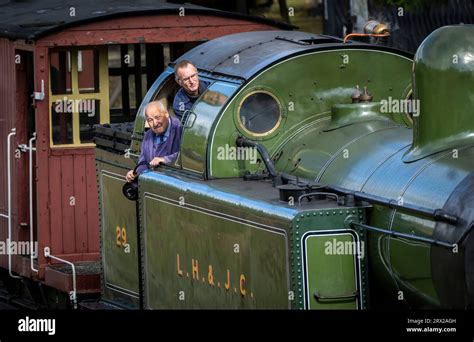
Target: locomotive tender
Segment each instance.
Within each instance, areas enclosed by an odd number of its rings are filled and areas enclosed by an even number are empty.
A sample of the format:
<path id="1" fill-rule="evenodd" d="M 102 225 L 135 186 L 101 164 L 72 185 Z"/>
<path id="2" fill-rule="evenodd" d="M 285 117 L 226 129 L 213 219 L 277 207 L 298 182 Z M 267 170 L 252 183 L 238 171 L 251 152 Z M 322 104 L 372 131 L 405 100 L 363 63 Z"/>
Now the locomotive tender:
<path id="1" fill-rule="evenodd" d="M 415 57 L 386 47 L 353 42 L 344 44 L 339 39 L 299 32 L 269 31 L 242 33 L 221 37 L 199 46 L 180 57 L 195 62 L 201 79 L 212 83 L 199 98 L 185 120 L 179 160 L 173 167 L 162 166 L 139 176 L 138 202 L 130 201 L 122 195 L 125 174 L 136 162 L 145 128 L 143 110 L 147 103 L 158 99 L 169 106 L 177 89 L 171 64 L 150 88 L 137 114 L 130 149 L 126 153 L 115 144 L 101 144 L 105 135 L 97 138 L 96 158 L 99 187 L 103 274 L 103 302 L 123 308 L 233 308 L 360 309 L 404 304 L 408 308 L 469 308 L 474 298 L 473 257 L 474 120 L 473 116 L 474 26 L 466 25 L 439 28 L 420 45 Z M 414 103 L 413 112 L 400 111 L 400 103 Z M 250 149 L 258 152 L 258 160 L 251 158 Z M 369 90 L 357 93 L 356 84 Z"/>

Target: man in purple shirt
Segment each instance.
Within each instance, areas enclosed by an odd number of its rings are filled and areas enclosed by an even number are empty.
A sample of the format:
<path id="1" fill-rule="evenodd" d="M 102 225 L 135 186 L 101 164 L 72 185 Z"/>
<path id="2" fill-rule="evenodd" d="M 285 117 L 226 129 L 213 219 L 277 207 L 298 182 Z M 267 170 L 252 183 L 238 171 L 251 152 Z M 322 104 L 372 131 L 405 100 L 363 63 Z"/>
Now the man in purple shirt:
<path id="1" fill-rule="evenodd" d="M 168 112 L 164 105 L 159 101 L 153 101 L 148 104 L 145 109 L 145 118 L 150 128 L 144 135 L 141 147 L 141 154 L 138 163 L 138 167 L 135 174 L 131 169 L 127 174 L 125 179 L 129 182 L 133 182 L 137 176 L 148 168 L 147 162 L 151 167 L 155 167 L 162 163 L 167 164 L 173 164 L 177 159 L 179 153 L 182 131 L 182 127 L 178 119 L 170 117 Z"/>

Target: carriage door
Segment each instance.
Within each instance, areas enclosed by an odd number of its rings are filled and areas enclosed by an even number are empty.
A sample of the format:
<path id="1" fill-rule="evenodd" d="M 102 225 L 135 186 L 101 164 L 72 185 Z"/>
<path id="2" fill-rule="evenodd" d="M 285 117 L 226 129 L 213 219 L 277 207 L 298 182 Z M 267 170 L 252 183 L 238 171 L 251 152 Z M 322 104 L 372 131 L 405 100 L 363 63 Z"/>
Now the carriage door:
<path id="1" fill-rule="evenodd" d="M 30 241 L 30 233 L 33 234 L 33 241 L 36 241 L 36 236 L 35 209 L 35 185 L 34 180 L 35 160 L 34 143 L 35 129 L 35 119 L 32 94 L 34 90 L 33 53 L 29 51 L 16 49 L 15 52 L 15 67 L 16 89 L 15 93 L 16 111 L 15 125 L 16 131 L 16 148 L 14 152 L 15 161 L 15 176 L 12 182 L 15 199 L 13 202 L 14 210 L 17 216 L 13 231 L 18 230 L 18 235 L 13 237 L 19 241 Z M 18 254 L 30 254 L 30 251 L 18 251 Z"/>

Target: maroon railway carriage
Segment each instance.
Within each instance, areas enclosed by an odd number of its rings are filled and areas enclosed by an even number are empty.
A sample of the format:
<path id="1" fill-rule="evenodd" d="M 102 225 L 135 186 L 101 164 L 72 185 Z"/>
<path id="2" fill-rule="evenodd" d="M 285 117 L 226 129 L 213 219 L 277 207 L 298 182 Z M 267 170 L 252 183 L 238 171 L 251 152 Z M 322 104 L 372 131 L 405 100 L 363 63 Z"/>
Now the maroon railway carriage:
<path id="1" fill-rule="evenodd" d="M 166 3 L 154 0 L 85 2 L 79 1 L 44 0 L 12 2 L 0 6 L 0 240 L 5 248 L 7 241 L 26 242 L 15 250 L 0 249 L 0 269 L 5 281 L 11 284 L 29 283 L 33 293 L 40 283 L 67 293 L 73 289 L 71 266 L 53 257 L 75 263 L 77 293 L 96 293 L 101 290 L 98 263 L 100 257 L 98 200 L 92 129 L 94 124 L 132 121 L 143 95 L 168 62 L 198 44 L 222 35 L 247 31 L 281 29 L 291 29 L 291 26 L 266 19 L 224 12 L 198 6 Z M 38 258 L 31 257 L 24 250 L 30 241 L 38 241 Z M 52 257 L 44 257 L 44 247 L 48 247 Z M 31 159 L 32 172 L 28 171 Z"/>

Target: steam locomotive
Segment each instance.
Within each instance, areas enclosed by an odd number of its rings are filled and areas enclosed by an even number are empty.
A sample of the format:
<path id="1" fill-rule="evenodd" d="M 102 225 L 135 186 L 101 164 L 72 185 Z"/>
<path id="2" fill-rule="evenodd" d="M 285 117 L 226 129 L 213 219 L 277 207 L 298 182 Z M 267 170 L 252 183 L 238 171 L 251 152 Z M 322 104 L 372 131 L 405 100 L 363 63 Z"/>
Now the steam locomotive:
<path id="1" fill-rule="evenodd" d="M 472 229 L 474 220 L 474 92 L 474 29 L 472 25 L 441 27 L 425 39 L 414 56 L 386 47 L 293 31 L 263 31 L 227 35 L 197 46 L 175 61 L 190 60 L 197 65 L 200 79 L 212 83 L 186 115 L 180 154 L 175 166 L 161 166 L 139 176 L 137 201 L 131 201 L 122 194 L 126 172 L 135 166 L 146 127 L 143 111 L 149 101 L 160 100 L 169 107 L 177 89 L 171 64 L 153 84 L 142 103 L 131 136 L 123 132 L 123 124 L 98 126 L 95 141 L 100 210 L 103 302 L 113 307 L 156 309 L 180 308 L 297 309 L 354 309 L 403 307 L 408 308 L 470 308 L 474 299 L 474 258 Z"/>

